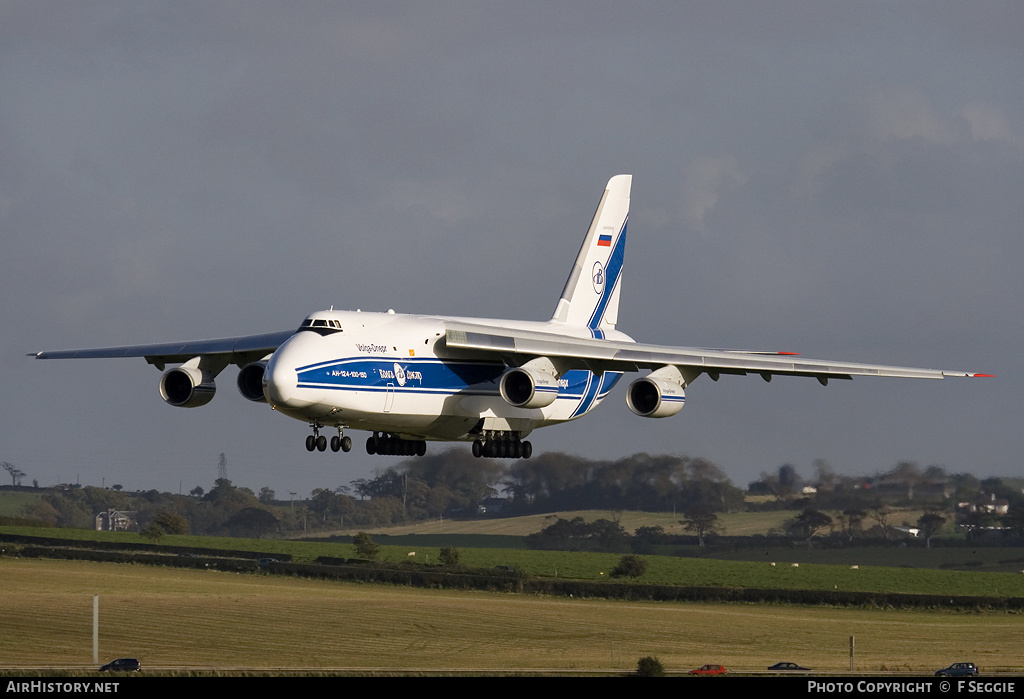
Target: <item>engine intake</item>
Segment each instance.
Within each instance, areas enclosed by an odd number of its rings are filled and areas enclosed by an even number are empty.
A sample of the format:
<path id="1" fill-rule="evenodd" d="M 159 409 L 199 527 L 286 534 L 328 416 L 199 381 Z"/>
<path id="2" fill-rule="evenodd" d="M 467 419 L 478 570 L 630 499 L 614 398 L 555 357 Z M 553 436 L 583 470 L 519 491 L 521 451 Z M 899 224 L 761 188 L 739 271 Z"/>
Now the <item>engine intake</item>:
<path id="1" fill-rule="evenodd" d="M 164 401 L 173 406 L 190 408 L 202 406 L 210 402 L 214 396 L 216 389 L 213 378 L 207 373 L 195 367 L 181 366 L 167 371 L 162 375 L 159 386 L 160 394 Z"/>
<path id="2" fill-rule="evenodd" d="M 249 401 L 267 403 L 263 388 L 263 381 L 267 364 L 266 360 L 246 365 L 240 370 L 237 377 L 237 386 L 240 393 Z"/>
<path id="3" fill-rule="evenodd" d="M 535 366 L 529 366 L 532 362 L 523 366 L 509 369 L 502 375 L 499 381 L 499 390 L 502 397 L 506 402 L 515 407 L 532 409 L 546 407 L 556 400 L 558 393 L 558 379 L 552 374 Z"/>
<path id="4" fill-rule="evenodd" d="M 660 418 L 673 416 L 681 410 L 685 401 L 683 376 L 675 366 L 667 366 L 635 381 L 627 388 L 626 401 L 629 408 L 634 414 L 644 417 Z"/>

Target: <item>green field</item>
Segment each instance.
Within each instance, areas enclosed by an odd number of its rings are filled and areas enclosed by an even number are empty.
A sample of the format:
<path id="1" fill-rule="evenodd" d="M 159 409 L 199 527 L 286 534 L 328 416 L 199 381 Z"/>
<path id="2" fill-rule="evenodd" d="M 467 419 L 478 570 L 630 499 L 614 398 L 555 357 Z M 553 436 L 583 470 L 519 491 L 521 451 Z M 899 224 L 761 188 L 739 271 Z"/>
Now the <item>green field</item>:
<path id="1" fill-rule="evenodd" d="M 632 603 L 522 595 L 440 591 L 131 565 L 0 558 L 0 664 L 7 668 L 86 668 L 91 666 L 92 595 L 100 595 L 100 657 L 139 656 L 148 669 L 214 668 L 234 672 L 244 669 L 450 670 L 454 672 L 543 671 L 550 672 L 632 670 L 642 655 L 657 655 L 669 670 L 685 670 L 707 662 L 721 662 L 733 671 L 758 671 L 779 660 L 794 660 L 822 672 L 847 673 L 849 636 L 856 635 L 856 671 L 931 672 L 956 660 L 973 660 L 987 672 L 1024 670 L 1024 627 L 1018 615 L 991 613 L 916 612 L 736 604 Z"/>
<path id="2" fill-rule="evenodd" d="M 967 557 L 989 556 L 994 560 L 1013 560 L 1024 554 L 1023 549 L 895 549 L 859 549 L 835 551 L 797 548 L 764 552 L 745 551 L 735 555 L 741 560 L 669 556 L 644 556 L 648 571 L 637 582 L 668 585 L 879 592 L 965 596 L 1024 597 L 1024 576 L 1019 572 L 986 572 L 937 569 L 946 556 Z M 381 546 L 380 560 L 426 565 L 437 564 L 440 545 L 459 546 L 462 565 L 471 568 L 514 567 L 530 575 L 585 580 L 606 580 L 618 562 L 621 554 L 530 550 L 515 548 L 484 548 L 489 535 L 453 534 L 446 536 L 408 535 L 398 544 Z M 232 549 L 291 556 L 296 562 L 310 562 L 321 556 L 348 558 L 358 557 L 352 544 L 344 543 L 179 536 L 164 536 L 160 544 L 183 547 Z M 65 529 L 38 529 L 18 527 L 0 527 L 0 532 L 118 542 L 151 544 L 137 534 Z M 1018 570 L 1016 561 L 1003 569 Z M 381 543 L 391 540 L 381 536 Z"/>

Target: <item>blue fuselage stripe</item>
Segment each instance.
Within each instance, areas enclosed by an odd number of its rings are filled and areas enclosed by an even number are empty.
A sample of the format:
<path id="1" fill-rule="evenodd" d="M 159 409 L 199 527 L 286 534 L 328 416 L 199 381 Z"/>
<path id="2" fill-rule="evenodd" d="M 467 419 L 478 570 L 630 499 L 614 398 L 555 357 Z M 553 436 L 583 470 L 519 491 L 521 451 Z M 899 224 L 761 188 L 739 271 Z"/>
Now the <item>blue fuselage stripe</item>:
<path id="1" fill-rule="evenodd" d="M 453 395 L 498 395 L 498 380 L 507 367 L 499 362 L 455 362 L 435 359 L 356 357 L 315 363 L 297 369 L 298 387 L 344 391 L 391 391 L 416 394 Z M 622 374 L 609 372 L 599 378 L 587 370 L 570 370 L 559 379 L 558 399 L 573 399 L 581 402 L 573 416 L 589 409 L 596 399 L 603 398 Z"/>

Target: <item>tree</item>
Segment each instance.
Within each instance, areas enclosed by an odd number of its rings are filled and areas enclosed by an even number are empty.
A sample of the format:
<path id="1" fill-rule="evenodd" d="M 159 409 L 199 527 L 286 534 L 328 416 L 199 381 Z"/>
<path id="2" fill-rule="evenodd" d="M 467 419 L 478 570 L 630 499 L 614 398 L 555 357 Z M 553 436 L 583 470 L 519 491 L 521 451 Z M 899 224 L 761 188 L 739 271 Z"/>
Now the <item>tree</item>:
<path id="1" fill-rule="evenodd" d="M 820 530 L 832 526 L 833 520 L 829 515 L 814 509 L 809 508 L 804 510 L 801 514 L 787 521 L 786 525 L 787 531 L 802 538 L 806 539 L 809 549 L 811 540 Z"/>
<path id="2" fill-rule="evenodd" d="M 795 467 L 789 464 L 784 464 L 778 468 L 778 477 L 779 491 L 781 495 L 791 495 L 799 491 L 800 487 L 800 478 L 796 471 Z"/>
<path id="3" fill-rule="evenodd" d="M 165 534 L 189 534 L 190 529 L 189 524 L 187 519 L 179 514 L 166 510 L 162 510 L 152 521 L 149 528 L 156 528 Z"/>
<path id="4" fill-rule="evenodd" d="M 18 469 L 12 464 L 8 462 L 3 462 L 2 465 L 3 469 L 7 471 L 12 478 L 12 485 L 15 486 L 19 485 L 21 478 L 26 475 L 24 472 Z"/>
<path id="5" fill-rule="evenodd" d="M 692 532 L 697 535 L 699 546 L 703 548 L 706 535 L 719 533 L 722 529 L 716 514 L 709 509 L 700 507 L 687 510 L 684 514 L 684 519 L 680 520 L 680 524 L 682 524 L 685 531 Z"/>
<path id="6" fill-rule="evenodd" d="M 442 565 L 449 566 L 454 566 L 459 564 L 461 556 L 458 550 L 454 547 L 443 547 L 440 551 L 439 559 Z"/>
<path id="7" fill-rule="evenodd" d="M 843 511 L 842 515 L 837 515 L 837 519 L 843 532 L 847 536 L 848 540 L 852 542 L 855 532 L 860 531 L 862 521 L 868 514 L 862 510 L 854 508 L 850 508 Z"/>
<path id="8" fill-rule="evenodd" d="M 258 497 L 258 501 L 263 504 L 268 505 L 272 504 L 276 499 L 276 495 L 274 490 L 266 486 L 264 486 L 260 491 Z"/>
<path id="9" fill-rule="evenodd" d="M 630 543 L 633 553 L 640 554 L 649 554 L 653 552 L 653 546 L 658 543 L 662 542 L 665 538 L 664 528 L 658 524 L 654 526 L 646 526 L 640 527 L 635 530 L 633 538 Z"/>
<path id="10" fill-rule="evenodd" d="M 371 560 L 375 560 L 380 550 L 380 546 L 372 540 L 371 536 L 365 531 L 360 531 L 353 537 L 353 541 L 357 554 L 362 557 Z"/>
<path id="11" fill-rule="evenodd" d="M 560 550 L 582 550 L 587 549 L 611 552 L 621 552 L 629 549 L 630 538 L 619 523 L 604 519 L 600 519 L 588 524 L 582 517 L 578 516 L 570 520 L 560 518 L 540 532 L 528 535 L 526 539 L 527 546 L 537 549 Z"/>
<path id="12" fill-rule="evenodd" d="M 816 486 L 819 491 L 824 490 L 834 490 L 836 483 L 836 475 L 830 464 L 826 460 L 818 458 L 814 460 Z"/>
<path id="13" fill-rule="evenodd" d="M 647 564 L 643 558 L 630 554 L 622 556 L 619 563 L 611 572 L 611 577 L 628 577 L 632 579 L 640 577 L 646 572 Z"/>
<path id="14" fill-rule="evenodd" d="M 936 512 L 927 512 L 919 518 L 917 523 L 920 530 L 926 541 L 926 548 L 930 548 L 930 544 L 932 537 L 940 531 L 947 520 L 943 516 Z"/>
<path id="15" fill-rule="evenodd" d="M 873 507 L 870 513 L 871 517 L 875 520 L 885 539 L 890 539 L 892 527 L 889 522 L 889 517 L 892 511 L 884 505 L 878 505 Z"/>
<path id="16" fill-rule="evenodd" d="M 279 521 L 275 515 L 261 507 L 250 506 L 243 508 L 230 517 L 225 524 L 229 531 L 236 533 L 249 534 L 259 538 L 266 534 L 276 531 L 279 527 Z"/>
<path id="17" fill-rule="evenodd" d="M 923 477 L 917 464 L 913 462 L 908 462 L 904 461 L 897 464 L 890 472 L 888 477 L 892 482 L 905 484 L 908 502 L 914 500 L 914 490 L 915 486 L 923 482 Z"/>
<path id="18" fill-rule="evenodd" d="M 162 529 L 154 524 L 151 524 L 140 532 L 142 536 L 155 542 L 157 542 L 165 533 Z"/>
<path id="19" fill-rule="evenodd" d="M 619 523 L 604 519 L 598 519 L 589 525 L 591 533 L 590 537 L 600 549 L 609 553 L 629 550 L 629 536 Z"/>

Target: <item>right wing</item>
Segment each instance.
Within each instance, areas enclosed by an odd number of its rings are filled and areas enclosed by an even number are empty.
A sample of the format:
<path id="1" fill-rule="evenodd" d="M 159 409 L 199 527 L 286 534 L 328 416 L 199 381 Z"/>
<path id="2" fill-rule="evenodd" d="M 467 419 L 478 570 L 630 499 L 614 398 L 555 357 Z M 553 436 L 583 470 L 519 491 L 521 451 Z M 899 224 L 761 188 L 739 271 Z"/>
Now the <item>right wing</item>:
<path id="1" fill-rule="evenodd" d="M 688 384 L 704 372 L 716 381 L 720 374 L 758 374 L 767 381 L 774 375 L 810 376 L 825 384 L 828 379 L 850 379 L 854 376 L 902 377 L 939 379 L 949 377 L 990 376 L 978 373 L 853 363 L 829 360 L 806 359 L 792 354 L 650 345 L 573 336 L 539 331 L 505 328 L 498 326 L 448 321 L 446 325 L 446 343 L 448 347 L 488 351 L 511 357 L 525 358 L 543 356 L 560 358 L 572 366 L 597 372 L 610 371 L 633 371 L 671 366 L 678 367 Z"/>

